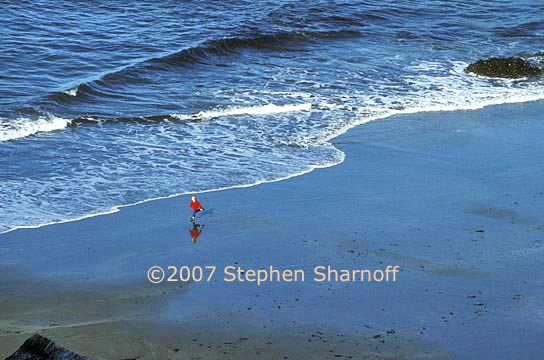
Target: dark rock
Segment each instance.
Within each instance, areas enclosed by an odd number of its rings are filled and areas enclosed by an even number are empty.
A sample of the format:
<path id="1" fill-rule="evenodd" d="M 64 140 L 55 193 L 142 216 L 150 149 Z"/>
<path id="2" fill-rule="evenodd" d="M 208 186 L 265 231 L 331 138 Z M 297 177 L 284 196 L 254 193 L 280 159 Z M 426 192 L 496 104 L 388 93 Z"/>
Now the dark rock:
<path id="1" fill-rule="evenodd" d="M 544 69 L 543 69 L 536 65 L 521 58 L 511 57 L 506 58 L 491 58 L 484 60 L 480 60 L 467 66 L 465 71 L 479 75 L 490 77 L 507 78 L 516 78 L 539 75 L 543 73 Z"/>
<path id="2" fill-rule="evenodd" d="M 24 342 L 18 350 L 7 358 L 4 360 L 90 360 L 90 358 L 79 355 L 56 344 L 52 341 L 38 334 L 35 334 Z"/>

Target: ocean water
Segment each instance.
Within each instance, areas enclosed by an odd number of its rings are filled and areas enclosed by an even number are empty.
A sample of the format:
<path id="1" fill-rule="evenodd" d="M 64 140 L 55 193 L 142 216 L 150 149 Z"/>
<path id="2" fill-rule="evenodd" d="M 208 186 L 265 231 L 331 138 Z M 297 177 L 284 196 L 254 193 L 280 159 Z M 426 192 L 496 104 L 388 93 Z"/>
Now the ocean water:
<path id="1" fill-rule="evenodd" d="M 0 1 L 0 231 L 66 221 L 116 210 L 120 206 L 168 196 L 276 181 L 341 162 L 344 157 L 329 141 L 354 126 L 402 113 L 475 109 L 488 105 L 544 99 L 543 79 L 500 80 L 466 75 L 463 70 L 468 63 L 489 56 L 522 56 L 539 62 L 544 42 L 544 3 L 540 0 L 498 1 L 395 0 L 387 1 L 125 1 Z"/>

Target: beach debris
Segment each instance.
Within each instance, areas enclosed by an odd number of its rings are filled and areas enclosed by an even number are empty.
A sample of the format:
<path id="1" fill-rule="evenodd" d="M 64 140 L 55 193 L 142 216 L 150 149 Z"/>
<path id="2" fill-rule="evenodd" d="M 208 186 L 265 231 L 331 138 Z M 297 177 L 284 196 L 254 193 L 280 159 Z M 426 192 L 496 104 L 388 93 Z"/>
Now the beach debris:
<path id="1" fill-rule="evenodd" d="M 467 72 L 482 76 L 502 78 L 519 78 L 544 74 L 544 69 L 533 63 L 518 57 L 494 57 L 483 60 L 479 60 L 469 65 L 465 68 L 465 72 Z"/>
<path id="2" fill-rule="evenodd" d="M 58 345 L 49 339 L 38 334 L 35 334 L 28 339 L 20 346 L 18 350 L 7 358 L 4 360 L 83 360 L 91 360 L 90 358 L 75 353 Z"/>

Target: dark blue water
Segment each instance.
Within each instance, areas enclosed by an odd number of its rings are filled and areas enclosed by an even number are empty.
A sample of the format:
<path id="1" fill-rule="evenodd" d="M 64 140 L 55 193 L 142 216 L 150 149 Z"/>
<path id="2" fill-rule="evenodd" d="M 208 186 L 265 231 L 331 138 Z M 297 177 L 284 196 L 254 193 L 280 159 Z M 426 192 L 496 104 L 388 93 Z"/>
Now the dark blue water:
<path id="1" fill-rule="evenodd" d="M 255 184 L 285 178 L 341 162 L 344 155 L 327 142 L 352 126 L 402 113 L 475 109 L 486 105 L 544 99 L 544 83 L 541 79 L 497 80 L 466 75 L 462 70 L 469 62 L 488 56 L 519 55 L 539 62 L 544 40 L 544 3 L 540 1 L 400 1 L 233 1 L 227 2 L 205 1 L 36 1 L 0 2 L 0 231 L 78 218 L 114 209 L 118 206 L 181 193 Z"/>

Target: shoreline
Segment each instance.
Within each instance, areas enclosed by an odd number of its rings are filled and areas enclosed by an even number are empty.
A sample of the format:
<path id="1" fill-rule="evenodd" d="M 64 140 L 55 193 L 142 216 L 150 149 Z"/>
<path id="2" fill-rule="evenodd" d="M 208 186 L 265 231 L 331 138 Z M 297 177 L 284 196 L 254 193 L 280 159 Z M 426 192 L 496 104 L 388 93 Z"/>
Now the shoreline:
<path id="1" fill-rule="evenodd" d="M 180 197 L 192 194 L 202 194 L 211 193 L 235 189 L 240 189 L 249 188 L 265 184 L 279 182 L 306 175 L 311 173 L 315 170 L 324 169 L 342 164 L 345 160 L 345 154 L 335 147 L 338 150 L 342 153 L 341 158 L 338 162 L 325 165 L 313 165 L 301 172 L 270 180 L 263 180 L 253 183 L 228 186 L 220 188 L 206 190 L 185 192 L 146 199 L 132 203 L 113 206 L 111 209 L 97 212 L 70 219 L 56 221 L 35 225 L 21 225 L 4 231 L 0 231 L 0 235 L 9 233 L 14 231 L 28 229 L 37 229 L 48 226 L 79 221 L 99 216 L 107 216 L 118 212 L 125 208 L 136 206 L 150 202 Z M 511 98 L 507 102 L 493 101 L 464 108 L 456 107 L 446 107 L 436 106 L 436 108 L 412 109 L 393 111 L 386 115 L 373 117 L 352 123 L 338 130 L 332 135 L 326 137 L 323 143 L 328 143 L 333 146 L 334 139 L 340 137 L 351 130 L 369 123 L 382 120 L 394 119 L 398 117 L 422 114 L 420 115 L 424 116 L 430 113 L 476 111 L 491 107 L 507 105 L 538 103 L 544 101 L 544 95 L 540 96 L 538 95 L 533 98 L 520 97 L 515 99 Z"/>
<path id="2" fill-rule="evenodd" d="M 244 185 L 235 185 L 221 188 L 192 192 L 179 193 L 160 197 L 147 199 L 133 203 L 115 206 L 112 209 L 102 212 L 85 215 L 81 217 L 48 223 L 36 225 L 19 226 L 0 233 L 0 235 L 19 230 L 32 229 L 38 229 L 43 227 L 81 221 L 86 219 L 114 214 L 121 211 L 123 208 L 127 208 L 144 204 L 151 202 L 164 200 L 195 194 L 202 194 L 211 193 L 229 190 L 242 189 L 249 188 L 265 184 L 279 182 L 308 174 L 316 170 L 328 168 L 341 164 L 344 160 L 346 156 L 342 156 L 342 160 L 337 163 L 322 166 L 316 165 L 303 172 L 272 180 L 265 180 L 255 183 Z"/>
<path id="3" fill-rule="evenodd" d="M 257 186 L 213 192 L 201 197 L 212 212 L 198 219 L 207 225 L 197 243 L 191 243 L 184 199 L 175 197 L 128 207 L 115 213 L 37 229 L 14 231 L 0 235 L 0 263 L 5 277 L 0 286 L 0 312 L 4 321 L 0 331 L 0 355 L 8 356 L 34 329 L 76 352 L 96 358 L 165 357 L 198 356 L 209 359 L 260 356 L 266 358 L 324 358 L 370 356 L 377 358 L 536 358 L 544 354 L 537 344 L 544 332 L 538 311 L 541 301 L 540 237 L 544 221 L 538 215 L 542 198 L 539 180 L 544 172 L 533 155 L 543 148 L 539 136 L 544 126 L 538 122 L 544 102 L 489 107 L 478 111 L 405 115 L 357 127 L 332 141 L 346 155 L 343 163 L 303 176 Z M 401 267 L 396 284 L 295 283 L 231 284 L 222 281 L 150 284 L 144 276 L 150 265 L 239 266 L 249 269 L 273 267 L 310 269 L 320 264 L 349 269 L 363 268 L 378 269 L 394 263 Z"/>

